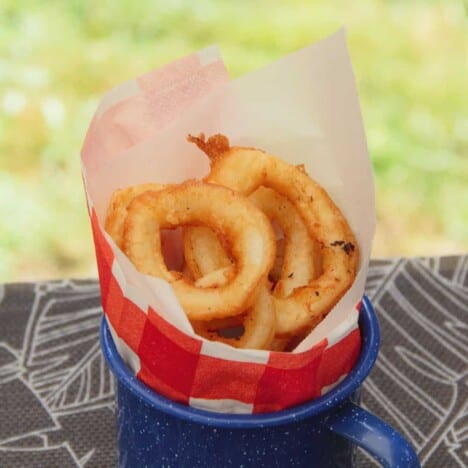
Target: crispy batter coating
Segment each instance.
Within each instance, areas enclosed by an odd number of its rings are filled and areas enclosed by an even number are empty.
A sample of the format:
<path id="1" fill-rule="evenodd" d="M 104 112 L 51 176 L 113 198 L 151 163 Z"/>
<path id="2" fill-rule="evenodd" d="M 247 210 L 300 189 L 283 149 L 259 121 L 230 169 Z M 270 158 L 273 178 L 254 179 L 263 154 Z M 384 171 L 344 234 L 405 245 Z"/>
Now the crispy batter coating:
<path id="1" fill-rule="evenodd" d="M 344 216 L 324 189 L 308 175 L 303 164 L 293 166 L 261 150 L 253 148 L 231 147 L 227 137 L 218 133 L 206 139 L 204 133 L 197 136 L 188 135 L 187 140 L 195 145 L 210 158 L 211 171 L 204 181 L 190 181 L 177 185 L 144 184 L 116 191 L 111 198 L 105 224 L 107 231 L 140 272 L 162 278 L 171 283 L 175 293 L 197 333 L 210 340 L 220 341 L 235 347 L 290 351 L 324 318 L 350 287 L 356 276 L 359 259 L 359 248 L 353 233 Z M 162 240 L 165 230 L 182 227 L 185 265 L 182 272 L 168 270 L 162 251 Z M 240 328 L 242 332 L 233 338 L 221 333 L 230 328 Z M 273 226 L 280 228 L 285 238 L 275 241 Z"/>
<path id="2" fill-rule="evenodd" d="M 327 193 L 318 183 L 308 176 L 302 168 L 293 166 L 272 155 L 259 150 L 237 147 L 231 147 L 228 151 L 217 157 L 211 159 L 211 171 L 205 181 L 226 186 L 248 196 L 262 186 L 270 188 L 286 198 L 292 203 L 305 224 L 309 235 L 318 244 L 322 263 L 322 270 L 319 276 L 310 280 L 307 285 L 296 288 L 285 298 L 274 294 L 275 307 L 277 315 L 277 336 L 288 336 L 301 334 L 306 330 L 311 330 L 324 318 L 350 287 L 356 275 L 359 258 L 359 249 L 352 231 L 343 215 Z M 340 240 L 339 246 L 335 240 Z"/>
<path id="3" fill-rule="evenodd" d="M 217 185 L 195 181 L 189 181 L 157 192 L 148 191 L 134 198 L 128 207 L 128 211 L 124 226 L 123 248 L 125 253 L 140 272 L 162 278 L 172 284 L 176 295 L 189 318 L 195 320 L 204 320 L 227 317 L 242 313 L 251 305 L 255 298 L 255 293 L 273 265 L 275 253 L 275 242 L 273 230 L 266 216 L 247 199 L 231 189 Z M 196 226 L 205 225 L 221 235 L 226 236 L 232 248 L 232 254 L 236 262 L 236 275 L 222 287 L 203 288 L 197 286 L 179 273 L 169 271 L 166 267 L 161 249 L 160 234 L 162 229 L 169 229 L 179 226 Z"/>
<path id="4" fill-rule="evenodd" d="M 265 278 L 255 294 L 255 299 L 251 307 L 245 310 L 241 323 L 243 327 L 242 333 L 235 338 L 224 336 L 222 332 L 223 328 L 230 328 L 231 324 L 222 323 L 211 321 L 203 321 L 191 322 L 197 334 L 213 341 L 219 341 L 238 348 L 265 349 L 269 348 L 274 336 L 276 328 L 276 316 L 272 299 Z M 203 284 L 223 286 L 236 268 L 214 232 L 207 227 L 191 227 L 184 230 L 184 249 L 188 266 L 194 276 L 198 279 L 196 284 Z"/>
<path id="5" fill-rule="evenodd" d="M 157 191 L 163 189 L 164 185 L 150 183 L 132 186 L 124 189 L 119 189 L 114 192 L 111 197 L 106 216 L 105 225 L 105 230 L 113 239 L 117 246 L 121 249 L 123 248 L 123 232 L 125 219 L 127 215 L 128 207 L 132 200 L 137 196 L 149 190 Z"/>

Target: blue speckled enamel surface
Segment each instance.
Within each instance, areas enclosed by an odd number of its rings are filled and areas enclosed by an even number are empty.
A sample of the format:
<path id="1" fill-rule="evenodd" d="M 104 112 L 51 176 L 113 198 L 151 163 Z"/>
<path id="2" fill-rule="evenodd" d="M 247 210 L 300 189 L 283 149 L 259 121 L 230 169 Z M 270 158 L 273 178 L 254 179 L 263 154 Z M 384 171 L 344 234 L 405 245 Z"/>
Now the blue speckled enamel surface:
<path id="1" fill-rule="evenodd" d="M 169 414 L 157 411 L 120 385 L 117 392 L 118 404 L 118 444 L 120 448 L 119 465 L 131 467 L 141 466 L 170 467 L 307 467 L 314 466 L 325 467 L 348 466 L 352 455 L 352 444 L 334 434 L 322 425 L 320 416 L 295 422 L 287 425 L 262 427 L 254 429 L 215 427 L 184 420 Z"/>
<path id="2" fill-rule="evenodd" d="M 323 397 L 302 405 L 275 413 L 250 415 L 231 415 L 206 412 L 172 402 L 156 394 L 145 386 L 128 371 L 117 353 L 107 328 L 103 325 L 101 337 L 104 354 L 117 380 L 117 430 L 119 454 L 119 466 L 126 467 L 306 467 L 353 467 L 354 453 L 353 442 L 362 446 L 386 466 L 419 467 L 418 461 L 411 446 L 392 428 L 379 419 L 354 404 L 358 399 L 360 385 L 371 370 L 377 356 L 379 345 L 379 333 L 377 319 L 369 301 L 364 298 L 360 319 L 362 342 L 361 354 L 355 367 L 345 380 Z"/>

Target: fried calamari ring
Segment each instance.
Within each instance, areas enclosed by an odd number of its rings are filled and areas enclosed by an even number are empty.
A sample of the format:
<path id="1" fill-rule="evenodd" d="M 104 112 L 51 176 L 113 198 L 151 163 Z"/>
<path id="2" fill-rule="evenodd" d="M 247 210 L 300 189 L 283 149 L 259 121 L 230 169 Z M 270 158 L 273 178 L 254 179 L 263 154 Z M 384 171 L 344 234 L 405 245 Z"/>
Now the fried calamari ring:
<path id="1" fill-rule="evenodd" d="M 233 262 L 227 254 L 225 249 L 214 232 L 208 227 L 201 226 L 199 227 L 185 228 L 183 231 L 183 240 L 184 258 L 189 269 L 196 278 L 200 278 L 222 268 L 227 268 L 228 272 L 230 267 L 234 270 Z"/>
<path id="2" fill-rule="evenodd" d="M 315 241 L 309 234 L 302 219 L 290 201 L 285 197 L 280 195 L 272 189 L 265 187 L 260 187 L 248 197 L 267 215 L 271 222 L 276 221 L 284 235 L 284 250 L 280 276 L 274 287 L 273 292 L 276 297 L 288 297 L 294 289 L 306 285 L 319 275 L 321 267 L 320 263 L 319 247 Z"/>
<path id="3" fill-rule="evenodd" d="M 227 337 L 221 332 L 226 328 L 238 327 L 239 323 L 235 325 L 217 320 L 191 322 L 197 334 L 213 341 L 219 341 L 238 348 L 263 349 L 268 349 L 273 339 L 275 332 L 276 317 L 272 300 L 265 280 L 259 290 L 254 302 L 245 315 L 240 323 L 243 328 L 242 333 L 235 337 Z M 232 265 L 231 260 L 216 234 L 211 229 L 203 227 L 189 227 L 184 230 L 184 251 L 190 258 L 187 264 L 193 275 L 200 278 L 194 283 L 223 286 L 236 267 Z M 234 320 L 239 316 L 228 318 Z"/>
<path id="4" fill-rule="evenodd" d="M 105 230 L 112 238 L 118 247 L 122 250 L 123 246 L 123 236 L 124 224 L 127 213 L 128 206 L 135 197 L 149 190 L 157 191 L 163 189 L 163 185 L 151 183 L 147 183 L 116 190 L 112 195 L 106 215 L 105 226 Z"/>
<path id="5" fill-rule="evenodd" d="M 222 153 L 210 151 L 209 142 L 205 142 L 203 137 L 188 137 L 210 156 L 211 164 L 211 172 L 206 178 L 207 182 L 223 185 L 231 188 L 245 195 L 249 195 L 262 186 L 271 188 L 288 199 L 294 206 L 305 223 L 310 236 L 319 243 L 322 262 L 322 274 L 309 282 L 307 286 L 297 288 L 286 298 L 275 297 L 275 307 L 277 314 L 277 334 L 281 336 L 297 334 L 315 327 L 333 307 L 350 287 L 355 278 L 359 257 L 357 243 L 347 222 L 341 212 L 322 187 L 308 176 L 302 169 L 292 166 L 276 157 L 256 149 L 233 147 Z"/>
<path id="6" fill-rule="evenodd" d="M 135 266 L 140 272 L 162 278 L 172 284 L 175 293 L 190 320 L 205 320 L 232 316 L 243 312 L 253 303 L 259 285 L 264 279 L 273 265 L 275 252 L 275 242 L 273 230 L 266 216 L 250 202 L 233 190 L 212 184 L 189 181 L 177 186 L 173 186 L 156 192 L 148 191 L 134 198 L 130 204 L 125 222 L 123 243 L 124 251 Z M 236 264 L 236 274 L 226 285 L 208 288 L 198 288 L 181 274 L 169 271 L 165 265 L 160 243 L 160 229 L 170 229 L 180 225 L 205 225 L 226 238 L 231 248 L 231 252 Z"/>
<path id="7" fill-rule="evenodd" d="M 302 220 L 292 204 L 284 197 L 265 187 L 260 187 L 249 197 L 267 216 L 271 222 L 277 222 L 285 237 L 277 241 L 277 254 L 274 266 L 270 274 L 275 280 L 274 290 L 277 297 L 284 297 L 288 295 L 296 288 L 308 284 L 310 280 L 318 276 L 321 267 L 317 244 L 309 235 Z M 206 227 L 184 229 L 184 253 L 186 261 L 191 271 L 198 277 L 204 275 L 217 269 L 226 267 L 226 275 L 232 262 L 222 245 L 213 233 L 207 228 Z"/>
<path id="8" fill-rule="evenodd" d="M 156 191 L 161 190 L 167 186 L 151 183 L 147 183 L 116 190 L 112 195 L 106 216 L 105 225 L 105 229 L 111 236 L 118 247 L 123 251 L 123 232 L 125 219 L 127 215 L 128 206 L 135 197 L 149 190 Z M 180 270 L 183 265 L 183 255 L 179 248 L 181 238 L 181 234 L 180 230 L 164 231 L 161 234 L 161 246 L 167 263 L 170 269 Z"/>
<path id="9" fill-rule="evenodd" d="M 241 335 L 236 337 L 223 336 L 222 329 L 231 327 L 214 322 L 203 322 L 201 321 L 193 322 L 193 326 L 196 333 L 212 341 L 219 341 L 237 348 L 260 349 L 269 349 L 275 333 L 275 315 L 272 297 L 266 284 L 262 284 L 256 297 L 255 302 L 245 316 L 242 322 L 243 331 Z"/>
<path id="10" fill-rule="evenodd" d="M 284 197 L 265 187 L 259 187 L 249 198 L 265 213 L 272 223 L 277 222 L 285 237 L 277 240 L 277 253 L 274 265 L 268 276 L 274 279 L 274 294 L 278 297 L 288 296 L 295 288 L 306 285 L 320 273 L 320 259 L 318 255 L 318 247 L 314 241 L 309 235 L 304 223 L 291 203 Z M 211 282 L 221 274 L 226 275 L 232 274 L 233 267 L 232 262 L 221 242 L 213 231 L 208 228 L 200 227 L 184 229 L 183 241 L 185 258 L 190 271 L 197 277 L 203 276 L 195 284 Z M 224 338 L 219 328 L 212 323 L 201 322 L 193 326 L 197 333 L 209 339 L 225 342 L 237 347 L 245 347 L 244 342 L 252 330 L 247 328 L 249 324 L 255 328 L 261 317 L 249 315 L 246 330 L 239 340 Z M 269 339 L 261 345 L 259 341 L 251 343 L 247 342 L 247 346 L 259 349 L 270 349 L 278 351 L 284 350 L 290 341 L 291 337 L 281 338 L 277 337 L 272 342 L 271 333 L 263 336 Z M 271 321 L 264 324 L 265 328 L 273 325 Z M 259 313 L 253 309 L 252 314 Z M 257 335 L 252 338 L 263 338 Z"/>

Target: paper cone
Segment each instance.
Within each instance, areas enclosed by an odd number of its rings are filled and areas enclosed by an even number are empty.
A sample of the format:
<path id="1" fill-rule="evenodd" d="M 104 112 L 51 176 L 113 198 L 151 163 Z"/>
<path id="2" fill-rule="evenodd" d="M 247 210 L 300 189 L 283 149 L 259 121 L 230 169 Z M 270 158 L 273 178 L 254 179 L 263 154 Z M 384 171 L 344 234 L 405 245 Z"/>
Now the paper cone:
<path id="1" fill-rule="evenodd" d="M 360 335 L 357 323 L 359 306 L 363 293 L 375 224 L 373 179 L 352 68 L 347 50 L 344 30 L 237 80 L 230 81 L 216 48 L 209 48 L 118 86 L 103 98 L 90 126 L 82 151 L 83 174 L 94 238 L 104 311 L 119 353 L 136 376 L 157 392 L 175 401 L 217 412 L 248 413 L 277 411 L 320 396 L 343 379 L 353 366 L 359 354 Z M 142 183 L 176 183 L 206 175 L 209 169 L 208 159 L 193 145 L 186 142 L 186 135 L 200 132 L 207 134 L 224 133 L 235 146 L 252 146 L 261 148 L 293 164 L 305 164 L 308 173 L 324 187 L 345 215 L 358 241 L 361 256 L 359 270 L 354 284 L 329 314 L 292 353 L 239 349 L 202 339 L 195 334 L 169 283 L 139 273 L 103 229 L 107 205 L 114 190 Z"/>

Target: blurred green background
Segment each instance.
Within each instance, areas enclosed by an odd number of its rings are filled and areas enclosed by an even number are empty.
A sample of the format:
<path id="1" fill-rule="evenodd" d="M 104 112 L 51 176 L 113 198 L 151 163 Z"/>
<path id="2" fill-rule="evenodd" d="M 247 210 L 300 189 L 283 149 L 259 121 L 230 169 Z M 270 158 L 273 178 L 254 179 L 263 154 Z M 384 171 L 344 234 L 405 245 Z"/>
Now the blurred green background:
<path id="1" fill-rule="evenodd" d="M 466 12 L 459 1 L 286 1 L 159 0 L 143 1 L 0 1 L 0 282 L 74 276 L 95 276 L 94 255 L 80 174 L 79 151 L 88 125 L 101 95 L 116 84 L 213 43 L 219 44 L 231 76 L 236 77 L 332 33 L 344 23 L 348 28 L 349 46 L 355 70 L 369 145 L 376 176 L 378 225 L 373 256 L 436 255 L 468 252 L 468 121 Z"/>

